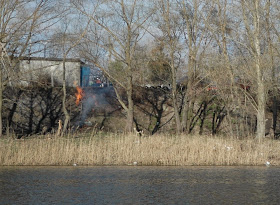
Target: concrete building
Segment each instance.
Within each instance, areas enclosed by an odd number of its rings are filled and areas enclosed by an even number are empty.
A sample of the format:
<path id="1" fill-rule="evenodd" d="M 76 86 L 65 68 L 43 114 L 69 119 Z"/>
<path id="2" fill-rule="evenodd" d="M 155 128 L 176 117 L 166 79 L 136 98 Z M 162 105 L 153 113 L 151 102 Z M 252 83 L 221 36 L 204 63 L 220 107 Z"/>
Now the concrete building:
<path id="1" fill-rule="evenodd" d="M 54 58 L 32 57 L 24 57 L 19 61 L 20 83 L 22 85 L 28 86 L 33 82 L 46 82 L 53 86 L 62 86 L 63 80 L 63 58 Z M 89 87 L 90 83 L 91 68 L 79 59 L 68 58 L 65 63 L 66 69 L 66 86 L 70 87 L 74 87 L 78 85 L 82 87 Z"/>

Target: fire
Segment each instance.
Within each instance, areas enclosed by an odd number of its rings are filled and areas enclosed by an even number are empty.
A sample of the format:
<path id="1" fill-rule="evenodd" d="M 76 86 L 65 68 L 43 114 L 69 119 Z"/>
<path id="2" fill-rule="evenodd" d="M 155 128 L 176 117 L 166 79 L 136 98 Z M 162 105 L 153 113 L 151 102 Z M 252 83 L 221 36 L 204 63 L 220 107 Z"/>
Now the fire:
<path id="1" fill-rule="evenodd" d="M 79 86 L 77 86 L 76 89 L 77 89 L 77 93 L 75 93 L 76 99 L 76 105 L 80 105 L 79 104 L 82 99 L 84 95 L 84 93 L 81 87 Z"/>

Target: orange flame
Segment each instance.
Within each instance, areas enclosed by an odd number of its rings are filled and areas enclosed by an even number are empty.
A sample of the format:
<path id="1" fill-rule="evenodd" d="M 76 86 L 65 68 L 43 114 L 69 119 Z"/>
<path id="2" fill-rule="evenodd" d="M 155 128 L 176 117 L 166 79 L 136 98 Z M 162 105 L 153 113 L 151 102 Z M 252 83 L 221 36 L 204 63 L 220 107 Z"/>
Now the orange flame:
<path id="1" fill-rule="evenodd" d="M 79 86 L 77 86 L 76 89 L 77 89 L 77 93 L 75 93 L 76 99 L 76 105 L 80 105 L 79 104 L 82 99 L 84 95 L 82 88 Z"/>

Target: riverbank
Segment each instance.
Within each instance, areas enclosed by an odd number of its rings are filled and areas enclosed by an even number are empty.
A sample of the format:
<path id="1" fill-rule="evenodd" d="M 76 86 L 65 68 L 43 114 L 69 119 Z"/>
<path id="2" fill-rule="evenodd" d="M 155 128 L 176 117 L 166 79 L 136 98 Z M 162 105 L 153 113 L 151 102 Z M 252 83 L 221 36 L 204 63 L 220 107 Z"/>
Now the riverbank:
<path id="1" fill-rule="evenodd" d="M 0 139 L 0 165 L 177 165 L 181 166 L 192 165 L 264 165 L 268 162 L 272 165 L 280 166 L 280 141 L 276 140 L 266 139 L 260 141 L 253 139 L 236 139 L 207 136 L 169 136 L 161 135 L 146 137 L 141 137 L 134 135 L 112 135 L 103 136 L 57 137 L 50 135 L 38 138 L 20 140 L 10 139 Z"/>

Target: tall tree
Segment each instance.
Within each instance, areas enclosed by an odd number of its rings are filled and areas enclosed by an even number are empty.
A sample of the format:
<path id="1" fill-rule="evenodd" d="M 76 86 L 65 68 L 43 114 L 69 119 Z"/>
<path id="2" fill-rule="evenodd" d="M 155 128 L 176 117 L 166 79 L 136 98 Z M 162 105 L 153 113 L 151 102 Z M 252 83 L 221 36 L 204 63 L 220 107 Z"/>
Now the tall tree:
<path id="1" fill-rule="evenodd" d="M 70 4 L 64 3 L 64 10 L 65 14 L 60 21 L 61 29 L 57 29 L 53 36 L 52 41 L 53 44 L 59 52 L 58 53 L 59 56 L 62 56 L 63 59 L 62 66 L 63 71 L 62 76 L 62 90 L 63 94 L 62 99 L 62 108 L 64 115 L 64 120 L 62 134 L 66 132 L 70 121 L 70 115 L 67 108 L 67 104 L 66 99 L 67 95 L 66 84 L 66 76 L 67 70 L 66 61 L 69 56 L 76 57 L 80 54 L 76 53 L 77 54 L 71 53 L 80 43 L 82 39 L 86 34 L 88 30 L 88 26 L 90 21 L 90 19 L 85 25 L 83 19 L 80 19 L 78 14 L 74 12 L 77 10 L 72 9 Z M 73 17 L 75 17 L 75 21 L 72 20 Z"/>
<path id="2" fill-rule="evenodd" d="M 235 73 L 233 63 L 230 59 L 230 54 L 229 50 L 233 47 L 233 43 L 230 39 L 231 33 L 234 27 L 233 22 L 234 17 L 231 15 L 231 3 L 227 0 L 215 0 L 213 1 L 209 1 L 209 5 L 210 17 L 207 24 L 205 24 L 213 40 L 211 44 L 212 52 L 215 52 L 210 55 L 211 61 L 204 59 L 207 63 L 206 67 L 210 68 L 207 72 L 208 79 L 213 83 L 220 88 L 217 91 L 221 97 L 227 113 L 228 125 L 229 128 L 228 131 L 232 137 L 233 133 L 233 129 L 232 120 L 230 116 L 230 112 L 238 106 L 237 100 L 239 96 L 237 94 L 237 89 L 238 89 L 235 85 Z M 213 55 L 215 56 L 213 60 Z"/>
<path id="3" fill-rule="evenodd" d="M 179 45 L 180 36 L 178 22 L 179 24 L 178 16 L 178 12 L 175 11 L 174 5 L 171 1 L 167 0 L 163 0 L 155 2 L 159 12 L 158 26 L 163 36 L 157 39 L 164 44 L 166 48 L 166 52 L 169 58 L 169 60 L 165 63 L 168 63 L 170 68 L 171 74 L 171 94 L 174 112 L 174 115 L 176 127 L 176 132 L 181 134 L 182 130 L 180 114 L 180 107 L 179 100 L 177 83 L 178 77 L 177 78 L 179 65 L 178 58 Z"/>
<path id="4" fill-rule="evenodd" d="M 254 69 L 256 73 L 257 97 L 257 133 L 256 138 L 260 139 L 265 137 L 265 121 L 266 99 L 266 93 L 267 91 L 265 85 L 265 76 L 264 69 L 261 58 L 262 58 L 261 49 L 262 35 L 264 31 L 262 28 L 264 18 L 263 13 L 264 5 L 270 1 L 268 0 L 263 1 L 259 0 L 248 1 L 241 0 L 240 5 L 242 12 L 242 19 L 245 29 L 245 34 L 249 42 L 247 47 L 250 54 L 253 58 L 253 63 Z"/>
<path id="5" fill-rule="evenodd" d="M 279 23 L 280 15 L 279 17 L 280 9 L 280 2 L 278 1 L 268 1 L 265 7 L 265 29 L 267 32 L 266 39 L 268 47 L 268 54 L 270 63 L 271 75 L 271 79 L 272 85 L 271 83 L 272 96 L 271 96 L 273 103 L 272 107 L 273 117 L 273 123 L 272 125 L 274 137 L 278 136 L 277 135 L 277 128 L 278 110 L 279 98 L 278 87 L 278 83 L 279 79 L 277 67 L 279 62 L 280 54 L 280 48 L 276 45 L 279 43 L 280 37 L 280 30 Z"/>
<path id="6" fill-rule="evenodd" d="M 207 1 L 199 0 L 195 0 L 190 2 L 183 0 L 178 1 L 178 7 L 180 11 L 180 16 L 182 19 L 183 25 L 181 29 L 184 38 L 184 42 L 183 46 L 187 52 L 187 66 L 185 69 L 188 77 L 187 82 L 186 90 L 184 95 L 182 115 L 182 128 L 186 133 L 190 132 L 191 123 L 192 119 L 194 113 L 193 112 L 196 94 L 196 88 L 199 83 L 204 76 L 201 76 L 200 73 L 202 73 L 199 69 L 199 65 L 202 58 L 206 49 L 211 41 L 212 38 L 207 27 L 209 23 L 210 12 L 209 8 Z"/>
<path id="7" fill-rule="evenodd" d="M 147 1 L 137 1 L 135 0 L 131 1 L 121 0 L 109 1 L 103 0 L 105 1 L 90 1 L 85 4 L 76 2 L 74 4 L 77 9 L 95 24 L 90 27 L 85 44 L 96 45 L 105 54 L 110 58 L 110 61 L 121 62 L 122 75 L 127 80 L 121 81 L 110 73 L 108 63 L 102 63 L 102 60 L 96 56 L 96 52 L 92 52 L 88 47 L 84 46 L 84 52 L 86 59 L 94 64 L 102 70 L 110 79 L 113 82 L 117 97 L 120 103 L 126 112 L 127 123 L 126 124 L 126 129 L 129 133 L 133 130 L 134 108 L 133 96 L 134 74 L 136 71 L 136 66 L 134 65 L 135 51 L 138 44 L 144 34 L 144 26 L 149 20 L 153 12 L 148 8 Z M 120 93 L 121 89 L 125 91 L 125 99 Z M 92 7 L 96 8 L 93 13 Z"/>
<path id="8" fill-rule="evenodd" d="M 162 0 L 154 2 L 158 7 L 159 15 L 158 26 L 161 32 L 162 38 L 157 38 L 162 41 L 167 48 L 165 52 L 168 54 L 171 71 L 172 81 L 172 96 L 176 128 L 177 133 L 184 132 L 190 132 L 191 123 L 193 115 L 193 111 L 195 100 L 195 87 L 201 79 L 196 79 L 199 75 L 199 62 L 210 40 L 207 34 L 207 29 L 205 25 L 208 19 L 208 12 L 206 9 L 206 5 L 202 0 L 197 0 L 190 2 L 182 0 L 179 0 L 175 2 L 167 0 Z M 178 93 L 178 84 L 185 84 L 184 89 L 180 91 L 183 92 L 183 99 L 180 100 Z M 180 69 L 182 74 L 184 75 L 178 78 Z M 205 18 L 202 18 L 204 14 Z"/>
<path id="9" fill-rule="evenodd" d="M 15 70 L 18 62 L 23 55 L 39 52 L 38 47 L 35 45 L 42 40 L 43 32 L 45 28 L 49 28 L 55 22 L 56 14 L 54 14 L 52 8 L 55 3 L 50 0 L 32 0 L 28 1 L 22 0 L 1 0 L 0 3 L 0 48 L 1 55 L 0 84 L 0 136 L 2 136 L 3 124 L 2 116 L 3 92 L 7 85 L 13 85 L 17 82 L 16 79 L 19 78 Z"/>

